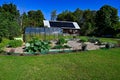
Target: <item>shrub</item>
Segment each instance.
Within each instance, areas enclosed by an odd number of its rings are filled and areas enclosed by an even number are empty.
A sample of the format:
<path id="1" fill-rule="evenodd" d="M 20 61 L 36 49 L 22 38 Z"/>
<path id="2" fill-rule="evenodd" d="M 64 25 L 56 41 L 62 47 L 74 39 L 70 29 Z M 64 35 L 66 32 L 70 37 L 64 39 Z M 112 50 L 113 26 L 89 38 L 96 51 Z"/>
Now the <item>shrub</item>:
<path id="1" fill-rule="evenodd" d="M 81 39 L 77 42 L 83 43 L 87 41 L 85 39 Z"/>
<path id="2" fill-rule="evenodd" d="M 105 43 L 105 48 L 109 49 L 110 48 L 110 44 L 108 42 L 106 45 Z"/>
<path id="3" fill-rule="evenodd" d="M 9 40 L 5 38 L 3 38 L 1 43 L 0 44 L 0 51 L 4 49 L 4 46 L 5 48 L 8 44 L 10 40 Z"/>
<path id="4" fill-rule="evenodd" d="M 60 38 L 57 43 L 57 44 L 61 45 L 65 45 L 63 44 L 67 43 L 67 40 L 63 39 L 65 38 Z"/>
<path id="5" fill-rule="evenodd" d="M 24 50 L 26 51 L 24 52 L 28 52 L 33 54 L 40 53 L 42 54 L 47 52 L 48 50 L 49 52 L 50 45 L 49 47 L 49 42 L 47 41 L 42 41 L 35 38 L 32 39 L 32 40 L 27 43 L 26 42 L 26 46 Z"/>
<path id="6" fill-rule="evenodd" d="M 113 48 L 117 47 L 117 45 L 113 43 L 107 43 L 106 45 L 105 43 L 105 48 L 110 49 L 108 48 Z"/>
<path id="7" fill-rule="evenodd" d="M 99 39 L 92 37 L 93 38 L 89 38 L 88 41 L 92 43 L 100 42 Z"/>
<path id="8" fill-rule="evenodd" d="M 82 44 L 81 50 L 84 51 L 87 49 L 87 44 L 83 43 Z"/>
<path id="9" fill-rule="evenodd" d="M 22 41 L 20 40 L 10 40 L 9 44 L 8 42 L 8 47 L 13 47 L 13 48 L 22 46 Z"/>

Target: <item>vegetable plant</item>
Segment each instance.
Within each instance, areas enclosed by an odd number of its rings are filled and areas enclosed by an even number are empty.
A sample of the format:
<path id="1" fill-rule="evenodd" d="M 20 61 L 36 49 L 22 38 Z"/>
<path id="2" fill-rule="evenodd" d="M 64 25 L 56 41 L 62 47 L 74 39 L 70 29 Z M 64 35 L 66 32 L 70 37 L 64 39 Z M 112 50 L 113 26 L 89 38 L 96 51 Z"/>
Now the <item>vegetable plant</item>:
<path id="1" fill-rule="evenodd" d="M 39 40 L 35 38 L 32 39 L 32 40 L 27 43 L 26 42 L 25 48 L 25 52 L 28 52 L 34 54 L 41 53 L 42 54 L 47 52 L 47 50 L 48 52 L 50 48 L 49 43 L 50 42 L 46 41 Z"/>

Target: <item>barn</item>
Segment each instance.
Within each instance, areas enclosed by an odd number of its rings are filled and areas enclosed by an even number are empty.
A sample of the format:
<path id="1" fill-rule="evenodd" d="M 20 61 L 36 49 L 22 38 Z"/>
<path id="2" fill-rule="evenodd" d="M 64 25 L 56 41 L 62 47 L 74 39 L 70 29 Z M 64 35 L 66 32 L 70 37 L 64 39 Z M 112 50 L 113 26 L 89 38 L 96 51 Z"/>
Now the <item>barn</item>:
<path id="1" fill-rule="evenodd" d="M 63 21 L 53 21 L 43 20 L 44 24 L 44 27 L 53 28 L 61 28 L 63 32 L 63 34 L 74 34 L 79 35 L 80 33 L 80 28 L 78 24 L 77 23 L 77 22 Z"/>

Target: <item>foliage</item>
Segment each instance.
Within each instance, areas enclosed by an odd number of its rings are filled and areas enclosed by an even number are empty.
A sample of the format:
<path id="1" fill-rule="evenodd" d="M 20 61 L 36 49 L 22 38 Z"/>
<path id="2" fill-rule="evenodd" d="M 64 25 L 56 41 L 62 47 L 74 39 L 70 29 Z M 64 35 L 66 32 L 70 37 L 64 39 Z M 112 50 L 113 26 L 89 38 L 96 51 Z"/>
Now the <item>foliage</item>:
<path id="1" fill-rule="evenodd" d="M 9 39 L 3 38 L 2 37 L 2 42 L 0 44 L 0 51 L 4 49 L 4 47 L 6 47 L 10 41 Z"/>
<path id="2" fill-rule="evenodd" d="M 58 42 L 57 43 L 57 44 L 61 45 L 65 45 L 63 44 L 68 43 L 66 42 L 68 41 L 63 38 L 59 38 Z"/>
<path id="3" fill-rule="evenodd" d="M 21 29 L 25 30 L 23 29 L 28 26 L 39 27 L 43 26 L 44 15 L 43 14 L 41 10 L 33 11 L 35 10 L 30 10 L 30 12 L 29 10 L 27 14 L 24 12 L 21 17 L 23 21 L 22 22 L 22 26 L 23 28 Z"/>
<path id="4" fill-rule="evenodd" d="M 89 42 L 93 43 L 97 42 L 100 42 L 99 39 L 98 39 L 94 37 L 90 37 L 88 40 Z"/>
<path id="5" fill-rule="evenodd" d="M 83 43 L 86 42 L 86 39 L 80 39 L 78 42 L 82 43 L 83 41 Z"/>
<path id="6" fill-rule="evenodd" d="M 87 50 L 87 43 L 86 45 L 83 41 L 81 45 L 83 45 L 81 47 L 82 52 L 83 51 Z"/>
<path id="7" fill-rule="evenodd" d="M 110 48 L 114 48 L 118 46 L 114 43 L 106 43 L 105 46 L 105 48 L 109 49 Z"/>
<path id="8" fill-rule="evenodd" d="M 93 35 L 94 34 L 95 24 L 95 19 L 96 11 L 85 10 L 83 13 L 81 25 L 81 34 L 84 35 Z"/>
<path id="9" fill-rule="evenodd" d="M 20 40 L 10 40 L 9 44 L 8 42 L 8 47 L 13 47 L 13 48 L 22 46 L 22 41 Z"/>
<path id="10" fill-rule="evenodd" d="M 1 6 L 0 7 L 1 7 L 0 10 L 0 36 L 2 37 L 9 38 L 9 36 L 13 36 L 14 37 L 20 35 L 20 29 L 18 21 L 18 19 L 20 15 L 19 16 L 19 11 L 17 9 L 16 5 L 15 5 L 11 3 L 9 4 L 4 4 Z"/>
<path id="11" fill-rule="evenodd" d="M 115 35 L 115 33 L 116 27 L 119 21 L 119 19 L 117 9 L 108 5 L 105 5 L 101 7 L 100 10 L 97 11 L 95 21 L 97 29 L 94 31 L 96 31 L 96 35 L 98 36 L 107 35 Z"/>
<path id="12" fill-rule="evenodd" d="M 67 11 L 64 11 L 60 14 L 57 16 L 57 20 L 68 21 L 76 21 L 76 19 L 72 12 L 65 10 Z"/>
<path id="13" fill-rule="evenodd" d="M 47 41 L 42 41 L 35 38 L 32 39 L 32 40 L 27 43 L 26 42 L 25 52 L 28 52 L 34 54 L 38 53 L 42 53 L 44 51 L 48 51 L 50 47 L 49 44 L 49 42 Z"/>

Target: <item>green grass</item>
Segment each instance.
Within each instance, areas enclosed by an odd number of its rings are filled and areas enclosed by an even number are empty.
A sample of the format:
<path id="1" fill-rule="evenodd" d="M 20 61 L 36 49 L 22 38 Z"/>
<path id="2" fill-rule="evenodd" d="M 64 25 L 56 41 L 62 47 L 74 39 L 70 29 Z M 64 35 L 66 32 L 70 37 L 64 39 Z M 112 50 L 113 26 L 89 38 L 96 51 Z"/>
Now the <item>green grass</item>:
<path id="1" fill-rule="evenodd" d="M 115 48 L 117 49 L 104 50 L 100 50 L 81 52 L 76 53 L 56 54 L 52 55 L 52 54 L 47 55 L 33 56 L 0 56 L 0 80 L 119 80 L 120 78 L 120 48 Z"/>

